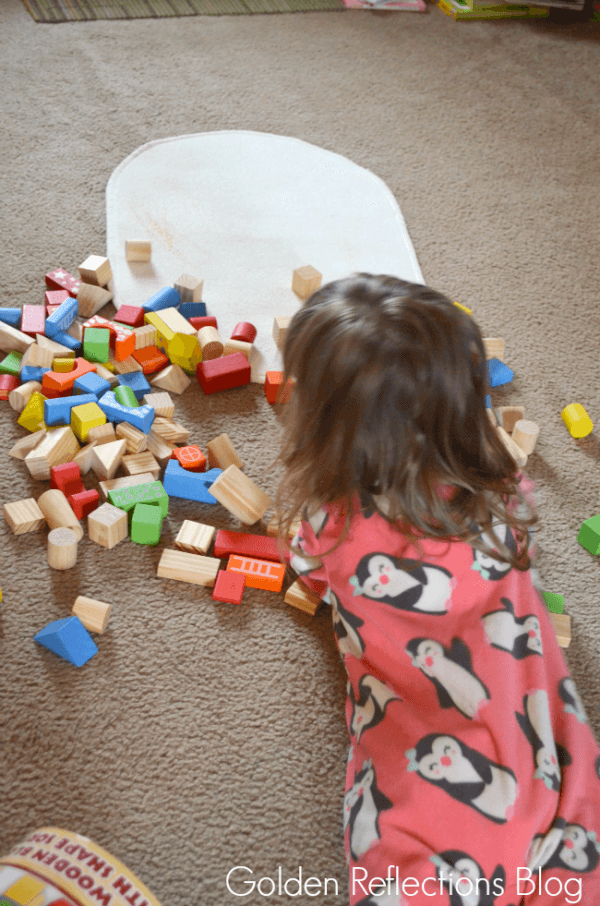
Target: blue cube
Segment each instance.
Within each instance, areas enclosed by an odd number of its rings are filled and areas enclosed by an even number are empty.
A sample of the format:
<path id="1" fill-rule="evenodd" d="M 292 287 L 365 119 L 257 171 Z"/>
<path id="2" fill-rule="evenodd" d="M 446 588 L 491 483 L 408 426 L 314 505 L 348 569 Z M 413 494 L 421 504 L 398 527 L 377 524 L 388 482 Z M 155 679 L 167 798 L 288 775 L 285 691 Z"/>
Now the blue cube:
<path id="1" fill-rule="evenodd" d="M 74 385 L 75 391 L 80 394 L 93 394 L 98 399 L 106 392 L 110 390 L 111 386 L 110 382 L 101 377 L 95 372 L 90 372 L 75 380 Z"/>
<path id="2" fill-rule="evenodd" d="M 118 375 L 118 383 L 121 385 L 128 386 L 132 389 L 137 400 L 141 401 L 146 393 L 150 393 L 152 389 L 150 384 L 142 372 L 132 372 Z"/>
<path id="3" fill-rule="evenodd" d="M 182 303 L 179 308 L 180 313 L 184 318 L 188 319 L 192 317 L 203 317 L 207 314 L 205 302 L 192 302 L 190 303 Z"/>
<path id="4" fill-rule="evenodd" d="M 21 320 L 21 309 L 17 308 L 0 308 L 0 321 L 9 325 L 15 328 L 19 328 Z"/>

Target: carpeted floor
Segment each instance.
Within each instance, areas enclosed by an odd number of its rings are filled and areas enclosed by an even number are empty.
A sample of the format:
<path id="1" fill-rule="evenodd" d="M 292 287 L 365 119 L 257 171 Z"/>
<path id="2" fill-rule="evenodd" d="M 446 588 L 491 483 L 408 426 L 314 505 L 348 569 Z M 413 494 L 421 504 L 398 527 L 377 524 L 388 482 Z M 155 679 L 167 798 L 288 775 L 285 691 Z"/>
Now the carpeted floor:
<path id="1" fill-rule="evenodd" d="M 513 20 L 457 23 L 431 5 L 427 15 L 363 12 L 35 25 L 20 0 L 5 0 L 0 7 L 2 103 L 2 305 L 43 301 L 44 273 L 58 265 L 74 270 L 88 255 L 105 253 L 105 187 L 112 170 L 137 147 L 158 137 L 221 129 L 246 129 L 292 135 L 345 155 L 382 177 L 398 198 L 426 281 L 472 309 L 486 336 L 504 336 L 514 383 L 494 392 L 494 404 L 520 403 L 542 431 L 527 471 L 535 479 L 541 519 L 539 569 L 545 590 L 564 594 L 575 637 L 567 656 L 595 730 L 600 732 L 600 564 L 575 541 L 582 521 L 600 511 L 600 444 L 595 433 L 576 442 L 561 422 L 561 408 L 575 400 L 600 420 L 598 381 L 600 250 L 598 219 L 600 135 L 600 34 L 596 26 Z M 217 906 L 240 901 L 224 888 L 228 869 L 243 864 L 260 876 L 296 872 L 339 879 L 339 894 L 326 902 L 347 903 L 341 815 L 345 767 L 344 680 L 326 611 L 310 621 L 267 592 L 248 591 L 242 608 L 213 604 L 207 590 L 155 578 L 159 551 L 123 543 L 110 553 L 83 539 L 76 569 L 61 575 L 46 568 L 44 533 L 15 537 L 0 520 L 2 704 L 0 853 L 34 828 L 54 824 L 89 836 L 135 870 L 165 906 Z M 258 387 L 205 398 L 193 387 L 177 401 L 177 416 L 200 443 L 226 429 L 242 455 L 249 475 L 272 493 L 279 426 Z M 113 616 L 95 657 L 80 671 L 32 643 L 32 636 L 49 621 L 68 614 L 77 593 L 113 603 Z M 22 464 L 5 455 L 18 436 L 13 409 L 3 404 L 0 473 L 3 500 L 39 495 L 48 484 L 33 482 Z M 163 543 L 169 546 L 183 518 L 209 518 L 200 506 L 178 502 L 171 507 Z M 221 508 L 213 514 L 217 526 L 239 527 Z"/>

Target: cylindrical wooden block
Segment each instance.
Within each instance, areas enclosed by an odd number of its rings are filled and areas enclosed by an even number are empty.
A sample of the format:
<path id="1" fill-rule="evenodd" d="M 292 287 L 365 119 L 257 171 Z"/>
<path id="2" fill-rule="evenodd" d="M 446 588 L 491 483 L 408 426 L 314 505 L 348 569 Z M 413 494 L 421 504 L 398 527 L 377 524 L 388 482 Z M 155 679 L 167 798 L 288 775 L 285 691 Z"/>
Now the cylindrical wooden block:
<path id="1" fill-rule="evenodd" d="M 74 531 L 69 528 L 56 528 L 51 531 L 48 536 L 48 549 L 47 553 L 49 566 L 54 569 L 59 570 L 64 570 L 72 568 L 76 564 L 78 539 Z"/>
<path id="2" fill-rule="evenodd" d="M 107 626 L 110 617 L 111 605 L 100 601 L 82 596 L 78 596 L 73 607 L 72 613 L 79 618 L 87 630 L 99 633 L 103 633 Z"/>
<path id="3" fill-rule="evenodd" d="M 223 352 L 223 344 L 217 330 L 211 326 L 207 326 L 200 329 L 197 334 L 198 342 L 201 348 L 203 361 L 214 359 L 220 357 Z"/>
<path id="4" fill-rule="evenodd" d="M 33 393 L 37 391 L 41 391 L 42 387 L 41 383 L 34 381 L 28 381 L 11 391 L 8 398 L 10 406 L 17 412 L 21 413 L 29 401 Z"/>
<path id="5" fill-rule="evenodd" d="M 143 240 L 126 240 L 125 245 L 126 260 L 129 262 L 146 262 L 151 260 L 151 242 Z"/>
<path id="6" fill-rule="evenodd" d="M 38 500 L 38 504 L 43 513 L 51 530 L 58 528 L 68 528 L 72 530 L 76 537 L 77 542 L 83 535 L 83 530 L 77 518 L 64 493 L 58 489 L 50 489 L 40 496 Z"/>
<path id="7" fill-rule="evenodd" d="M 530 455 L 534 450 L 539 433 L 539 427 L 534 421 L 523 419 L 519 419 L 515 425 L 512 434 L 512 438 L 514 441 L 525 454 Z"/>
<path id="8" fill-rule="evenodd" d="M 254 325 L 248 322 L 240 322 L 235 327 L 231 335 L 231 339 L 253 344 L 256 337 L 257 331 Z"/>

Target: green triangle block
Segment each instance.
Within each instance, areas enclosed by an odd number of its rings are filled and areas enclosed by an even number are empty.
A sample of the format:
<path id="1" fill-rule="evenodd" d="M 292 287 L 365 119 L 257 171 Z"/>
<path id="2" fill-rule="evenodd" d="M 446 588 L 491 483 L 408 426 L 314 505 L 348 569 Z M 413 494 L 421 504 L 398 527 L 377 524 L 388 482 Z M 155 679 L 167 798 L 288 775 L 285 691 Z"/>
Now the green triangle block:
<path id="1" fill-rule="evenodd" d="M 600 554 L 600 514 L 599 514 L 585 521 L 582 525 L 578 534 L 577 540 L 586 550 L 595 555 Z"/>
<path id="2" fill-rule="evenodd" d="M 542 592 L 543 596 L 549 611 L 560 614 L 563 613 L 564 605 L 564 596 L 551 593 Z"/>

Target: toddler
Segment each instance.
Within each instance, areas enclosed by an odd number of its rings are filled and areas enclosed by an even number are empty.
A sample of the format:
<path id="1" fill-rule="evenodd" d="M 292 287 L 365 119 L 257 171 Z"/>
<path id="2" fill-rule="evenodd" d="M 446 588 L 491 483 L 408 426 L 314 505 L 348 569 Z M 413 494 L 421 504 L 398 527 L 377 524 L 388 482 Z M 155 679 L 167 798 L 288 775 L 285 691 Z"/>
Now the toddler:
<path id="1" fill-rule="evenodd" d="M 391 277 L 361 273 L 323 286 L 291 319 L 283 350 L 285 377 L 294 380 L 294 391 L 284 410 L 286 432 L 281 457 L 286 473 L 279 495 L 282 536 L 300 513 L 303 520 L 288 557 L 293 569 L 331 605 L 336 641 L 348 675 L 346 716 L 350 739 L 344 806 L 345 841 L 352 906 L 561 906 L 565 903 L 600 904 L 600 753 L 543 602 L 532 581 L 530 528 L 536 523 L 531 482 L 520 475 L 491 422 L 484 402 L 488 387 L 485 347 L 475 320 L 433 289 Z"/>

